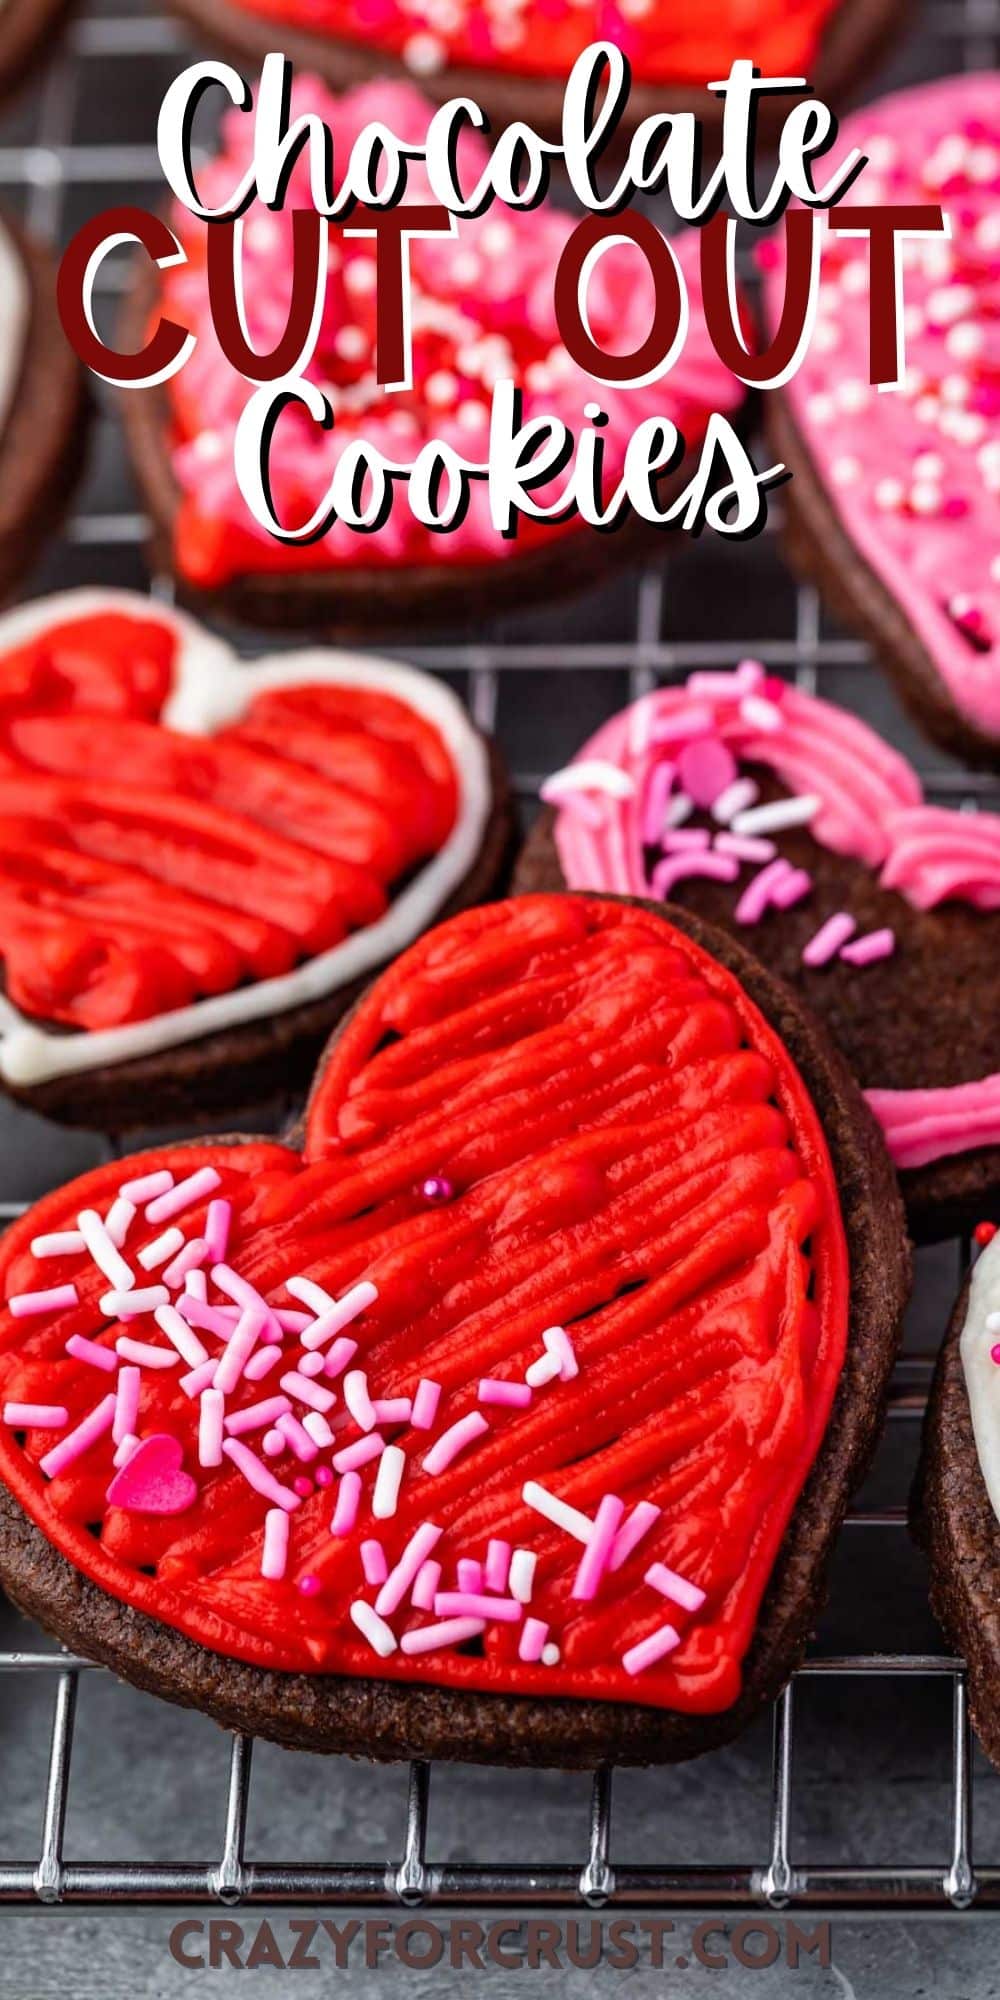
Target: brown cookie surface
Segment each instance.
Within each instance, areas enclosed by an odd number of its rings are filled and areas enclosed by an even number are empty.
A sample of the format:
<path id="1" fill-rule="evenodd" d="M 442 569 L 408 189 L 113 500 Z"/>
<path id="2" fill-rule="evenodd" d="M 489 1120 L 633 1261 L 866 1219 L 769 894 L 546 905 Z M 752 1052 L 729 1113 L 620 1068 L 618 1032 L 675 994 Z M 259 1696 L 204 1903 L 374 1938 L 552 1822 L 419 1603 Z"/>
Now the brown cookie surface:
<path id="1" fill-rule="evenodd" d="M 27 326 L 17 379 L 6 418 L 0 420 L 0 598 L 8 596 L 35 559 L 46 536 L 56 530 L 70 498 L 83 462 L 90 405 L 83 370 L 62 332 L 55 301 L 55 269 L 49 253 L 30 240 L 8 216 L 1 217 L 0 225 L 22 263 L 28 286 Z"/>
<path id="2" fill-rule="evenodd" d="M 16 89 L 51 51 L 52 41 L 70 10 L 74 0 L 4 0 L 0 13 L 0 96 L 5 97 Z"/>
<path id="3" fill-rule="evenodd" d="M 559 1766 L 676 1761 L 732 1738 L 781 1687 L 803 1652 L 824 1594 L 824 1569 L 851 1492 L 863 1474 L 877 1436 L 909 1280 L 909 1260 L 898 1196 L 882 1141 L 861 1098 L 823 1031 L 788 990 L 732 940 L 687 914 L 671 912 L 672 920 L 734 973 L 789 1048 L 822 1121 L 839 1186 L 849 1251 L 851 1284 L 848 1348 L 828 1428 L 781 1545 L 747 1657 L 742 1695 L 725 1713 L 699 1717 L 630 1704 L 474 1694 L 361 1679 L 264 1671 L 213 1653 L 103 1592 L 61 1556 L 6 1491 L 0 1493 L 0 1576 L 13 1599 L 62 1639 L 154 1693 L 207 1711 L 227 1727 L 260 1733 L 292 1746 L 391 1758 L 438 1756 L 466 1761 Z"/>

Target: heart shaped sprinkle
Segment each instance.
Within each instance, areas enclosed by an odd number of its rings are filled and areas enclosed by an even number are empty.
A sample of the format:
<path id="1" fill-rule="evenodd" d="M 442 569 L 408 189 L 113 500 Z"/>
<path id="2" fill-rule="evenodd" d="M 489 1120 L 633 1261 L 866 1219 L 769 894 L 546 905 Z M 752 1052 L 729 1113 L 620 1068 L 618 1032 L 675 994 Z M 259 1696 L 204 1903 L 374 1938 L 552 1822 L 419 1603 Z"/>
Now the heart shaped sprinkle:
<path id="1" fill-rule="evenodd" d="M 156 1434 L 140 1442 L 117 1473 L 108 1488 L 107 1499 L 109 1507 L 120 1507 L 132 1513 L 169 1516 L 184 1513 L 194 1505 L 198 1495 L 195 1479 L 183 1469 L 183 1449 L 176 1438 L 168 1434 Z"/>

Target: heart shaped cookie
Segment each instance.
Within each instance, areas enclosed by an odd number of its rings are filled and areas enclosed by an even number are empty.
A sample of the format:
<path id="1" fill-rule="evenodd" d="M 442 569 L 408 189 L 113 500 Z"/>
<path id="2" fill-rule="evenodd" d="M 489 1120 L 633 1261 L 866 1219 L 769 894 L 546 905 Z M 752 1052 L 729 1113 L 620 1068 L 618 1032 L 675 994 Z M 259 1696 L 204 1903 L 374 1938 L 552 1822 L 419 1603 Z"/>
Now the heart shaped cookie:
<path id="1" fill-rule="evenodd" d="M 1000 266 L 1000 75 L 976 73 L 905 91 L 864 108 L 842 124 L 837 151 L 858 147 L 870 160 L 848 197 L 867 204 L 942 203 L 951 231 L 905 245 L 905 376 L 897 389 L 879 391 L 868 384 L 868 246 L 862 238 L 832 234 L 824 244 L 818 317 L 806 361 L 785 388 L 766 399 L 774 447 L 794 474 L 787 491 L 789 541 L 793 557 L 817 580 L 837 613 L 867 634 L 921 724 L 950 751 L 978 763 L 1000 766 L 1000 345 L 996 308 Z M 764 288 L 773 313 L 780 310 L 785 275 L 778 249 Z"/>
<path id="2" fill-rule="evenodd" d="M 298 1149 L 257 1139 L 169 1147 L 100 1168 L 42 1201 L 9 1231 L 0 1250 L 0 1575 L 14 1599 L 68 1641 L 156 1691 L 203 1707 L 227 1723 L 313 1747 L 531 1762 L 686 1756 L 725 1738 L 778 1689 L 800 1653 L 822 1592 L 825 1557 L 875 1435 L 907 1285 L 907 1251 L 890 1168 L 873 1122 L 818 1029 L 743 951 L 695 924 L 616 899 L 544 895 L 463 913 L 415 944 L 369 991 L 326 1051 Z M 190 1507 L 166 1515 L 121 1502 L 150 1439 L 195 1485 Z"/>
<path id="3" fill-rule="evenodd" d="M 372 972 L 445 911 L 490 894 L 504 865 L 510 838 L 509 808 L 500 769 L 455 697 L 439 682 L 394 663 L 318 650 L 246 663 L 194 622 L 130 593 L 76 592 L 37 603 L 0 620 L 0 944 L 5 993 L 0 1005 L 0 1081 L 15 1096 L 52 1116 L 116 1129 L 250 1103 L 305 1080 L 331 1026 Z"/>
<path id="4" fill-rule="evenodd" d="M 973 1224 L 1000 1196 L 1000 1074 L 997 1049 L 996 958 L 1000 927 L 1000 816 L 930 807 L 911 765 L 857 718 L 744 662 L 732 673 L 695 673 L 684 684 L 661 688 L 603 726 L 567 768 L 542 789 L 552 806 L 535 827 L 518 866 L 516 885 L 528 890 L 565 886 L 669 898 L 746 939 L 825 1021 L 882 1124 L 900 1175 L 911 1227 L 920 1238 L 941 1238 Z"/>

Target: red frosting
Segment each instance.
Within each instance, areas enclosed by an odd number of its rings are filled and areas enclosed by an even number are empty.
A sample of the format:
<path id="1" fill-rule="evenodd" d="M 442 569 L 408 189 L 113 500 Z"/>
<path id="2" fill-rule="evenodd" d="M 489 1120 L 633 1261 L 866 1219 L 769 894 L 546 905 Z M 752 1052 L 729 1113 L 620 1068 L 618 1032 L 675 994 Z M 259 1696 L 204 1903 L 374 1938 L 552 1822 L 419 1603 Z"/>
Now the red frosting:
<path id="1" fill-rule="evenodd" d="M 484 1689 L 608 1696 L 703 1712 L 731 1704 L 774 1556 L 823 1434 L 846 1348 L 848 1273 L 838 1194 L 820 1122 L 786 1050 L 733 977 L 659 916 L 597 897 L 541 895 L 463 914 L 421 940 L 379 980 L 334 1047 L 311 1102 L 304 1158 L 268 1142 L 172 1148 L 102 1167 L 41 1202 L 5 1236 L 0 1271 L 4 1298 L 72 1284 L 79 1302 L 0 1322 L 0 1475 L 63 1555 L 111 1594 L 223 1653 L 269 1667 L 368 1674 Z M 396 1511 L 372 1518 L 375 1461 L 364 1466 L 356 1526 L 332 1536 L 331 1456 L 366 1435 L 346 1406 L 344 1362 L 310 1378 L 334 1391 L 326 1420 L 334 1436 L 303 1465 L 287 1450 L 261 1458 L 261 1432 L 242 1437 L 287 1495 L 275 1509 L 228 1455 L 217 1469 L 199 1463 L 199 1397 L 181 1387 L 186 1365 L 142 1368 L 135 1437 L 160 1441 L 116 1494 L 154 1490 L 139 1509 L 109 1505 L 113 1444 L 107 1431 L 49 1480 L 39 1461 L 115 1389 L 116 1380 L 66 1341 L 80 1335 L 110 1351 L 121 1338 L 167 1347 L 148 1311 L 123 1326 L 99 1307 L 109 1282 L 80 1249 L 42 1259 L 29 1248 L 38 1236 L 74 1228 L 80 1210 L 107 1211 L 125 1183 L 167 1166 L 180 1181 L 207 1164 L 220 1176 L 212 1199 L 233 1204 L 225 1264 L 279 1310 L 301 1305 L 303 1276 L 337 1299 L 364 1280 L 376 1295 L 348 1328 L 373 1399 L 412 1398 L 422 1378 L 441 1386 L 430 1429 L 380 1411 L 378 1434 L 405 1455 Z M 408 1594 L 387 1618 L 397 1648 L 379 1659 L 349 1615 L 378 1594 L 362 1574 L 361 1543 L 380 1540 L 391 1571 L 417 1528 L 428 1521 L 444 1531 L 434 1551 L 446 1593 L 499 1542 L 534 1552 L 538 1566 L 527 1612 L 490 1619 L 473 1647 L 409 1654 L 397 1643 L 444 1612 L 413 1609 Z M 608 1498 L 651 1511 L 648 1532 L 618 1568 L 598 1566 L 596 1595 L 574 1597 L 583 1546 L 524 1499 L 530 1480 L 595 1522 Z M 226 1419 L 316 1366 L 306 1311 L 265 1380 L 242 1380 L 225 1398 Z M 577 1366 L 535 1387 L 525 1408 L 479 1400 L 483 1377 L 521 1383 L 559 1326 Z M 286 1504 L 291 1528 L 284 1576 L 261 1575 L 264 1516 Z M 141 1287 L 159 1280 L 136 1260 L 163 1224 L 139 1211 L 121 1247 Z M 436 1477 L 423 1464 L 436 1441 L 471 1413 L 477 1433 Z M 680 1636 L 667 1656 L 630 1673 L 622 1658 L 668 1622 Z M 542 1621 L 559 1658 L 519 1659 L 525 1616 Z M 203 1197 L 176 1218 L 190 1240 L 213 1230 Z M 62 1424 L 24 1429 L 22 1404 L 54 1406 Z M 652 1564 L 668 1566 L 687 1609 L 646 1580 Z M 210 1276 L 209 1301 L 230 1302 Z"/>
<path id="2" fill-rule="evenodd" d="M 289 969 L 384 913 L 392 886 L 441 847 L 454 821 L 457 793 L 452 763 L 435 729 L 400 700 L 369 689 L 324 685 L 276 688 L 253 697 L 239 721 L 211 736 L 191 737 L 166 728 L 160 718 L 173 683 L 178 641 L 169 624 L 106 610 L 53 626 L 0 659 L 0 946 L 9 998 L 31 1016 L 93 1030 L 130 1023 Z"/>
<path id="3" fill-rule="evenodd" d="M 380 47 L 402 55 L 416 73 L 427 74 L 447 64 L 464 64 L 564 79 L 578 55 L 594 40 L 612 41 L 626 50 L 638 80 L 701 85 L 727 74 L 733 58 L 750 56 L 765 74 L 799 74 L 814 59 L 824 26 L 838 0 L 717 0 L 709 9 L 677 4 L 677 0 L 598 0 L 591 6 L 576 0 L 434 0 L 240 0 L 246 10 L 315 33 Z"/>

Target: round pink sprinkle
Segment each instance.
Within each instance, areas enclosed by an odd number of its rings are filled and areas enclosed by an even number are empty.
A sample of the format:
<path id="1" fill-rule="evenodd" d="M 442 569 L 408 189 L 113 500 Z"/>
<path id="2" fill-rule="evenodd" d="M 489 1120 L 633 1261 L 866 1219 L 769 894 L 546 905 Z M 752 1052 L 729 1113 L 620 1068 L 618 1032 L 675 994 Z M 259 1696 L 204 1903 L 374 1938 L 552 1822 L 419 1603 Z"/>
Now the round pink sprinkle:
<path id="1" fill-rule="evenodd" d="M 445 1204 L 453 1198 L 454 1190 L 452 1183 L 443 1176 L 433 1176 L 425 1180 L 421 1188 L 422 1197 L 431 1204 Z"/>
<path id="2" fill-rule="evenodd" d="M 1000 1366 L 1000 1341 L 990 1349 L 991 1356 L 991 1360 Z"/>
<path id="3" fill-rule="evenodd" d="M 275 1429 L 269 1429 L 262 1440 L 262 1448 L 265 1455 L 271 1459 L 280 1456 L 285 1449 L 285 1440 L 282 1434 Z"/>
<path id="4" fill-rule="evenodd" d="M 307 1597 L 317 1596 L 321 1589 L 321 1580 L 317 1575 L 310 1573 L 303 1576 L 299 1581 L 297 1587 L 300 1594 Z"/>
<path id="5" fill-rule="evenodd" d="M 320 1488 L 329 1488 L 333 1483 L 334 1475 L 330 1467 L 324 1465 L 317 1468 L 315 1475 L 315 1485 Z"/>
<path id="6" fill-rule="evenodd" d="M 313 1480 L 304 1475 L 300 1475 L 293 1480 L 293 1489 L 301 1498 L 308 1498 L 314 1490 Z"/>

